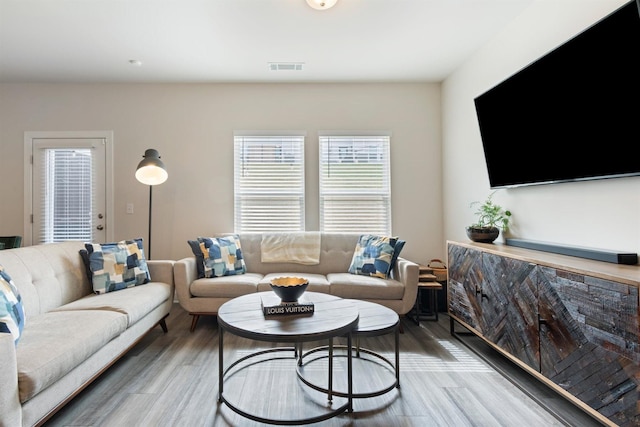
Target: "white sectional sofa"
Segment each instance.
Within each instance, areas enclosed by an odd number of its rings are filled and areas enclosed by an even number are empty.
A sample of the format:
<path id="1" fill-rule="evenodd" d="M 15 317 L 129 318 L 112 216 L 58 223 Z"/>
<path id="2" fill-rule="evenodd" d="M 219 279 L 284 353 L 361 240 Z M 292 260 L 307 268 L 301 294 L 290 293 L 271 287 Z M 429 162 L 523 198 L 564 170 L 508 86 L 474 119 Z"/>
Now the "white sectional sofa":
<path id="1" fill-rule="evenodd" d="M 94 293 L 79 251 L 86 247 L 80 242 L 65 242 L 6 250 L 0 250 L 0 263 L 19 292 L 26 317 L 22 333 L 16 345 L 12 333 L 0 333 L 0 425 L 9 427 L 40 425 L 123 355 L 151 329 L 159 325 L 166 331 L 165 319 L 169 313 L 174 299 L 173 261 L 147 261 L 151 281 L 145 284 L 99 295 Z"/>
<path id="2" fill-rule="evenodd" d="M 262 251 L 263 233 L 243 233 L 238 235 L 246 269 L 245 273 L 207 278 L 199 278 L 197 261 L 195 255 L 176 261 L 174 268 L 174 280 L 178 299 L 181 306 L 193 316 L 191 330 L 195 329 L 199 316 L 204 315 L 215 315 L 222 304 L 230 299 L 250 293 L 270 290 L 270 280 L 275 277 L 288 276 L 304 277 L 310 282 L 307 291 L 328 293 L 344 298 L 359 299 L 379 303 L 403 315 L 411 310 L 416 301 L 419 271 L 419 265 L 399 256 L 388 279 L 349 273 L 349 269 L 359 240 L 360 234 L 320 233 L 320 242 L 319 263 L 303 264 L 295 262 L 264 262 Z"/>

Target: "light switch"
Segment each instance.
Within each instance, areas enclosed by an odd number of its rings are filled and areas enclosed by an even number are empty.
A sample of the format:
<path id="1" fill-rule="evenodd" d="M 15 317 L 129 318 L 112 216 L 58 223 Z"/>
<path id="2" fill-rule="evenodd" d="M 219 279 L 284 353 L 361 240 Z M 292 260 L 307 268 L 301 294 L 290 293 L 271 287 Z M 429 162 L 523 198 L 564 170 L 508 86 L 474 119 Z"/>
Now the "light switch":
<path id="1" fill-rule="evenodd" d="M 134 212 L 134 204 L 132 203 L 127 203 L 126 206 L 126 213 L 129 214 L 133 214 Z"/>

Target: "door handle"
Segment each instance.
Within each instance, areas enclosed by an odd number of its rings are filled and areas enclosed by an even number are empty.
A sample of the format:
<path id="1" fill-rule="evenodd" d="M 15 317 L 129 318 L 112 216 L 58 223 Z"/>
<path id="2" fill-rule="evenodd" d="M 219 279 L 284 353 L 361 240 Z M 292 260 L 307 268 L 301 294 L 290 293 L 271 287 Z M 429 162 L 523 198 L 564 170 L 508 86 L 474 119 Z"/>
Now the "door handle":
<path id="1" fill-rule="evenodd" d="M 479 295 L 481 298 L 481 300 L 485 299 L 489 300 L 489 296 L 485 293 L 483 292 L 481 287 L 476 287 L 475 292 L 477 297 Z"/>

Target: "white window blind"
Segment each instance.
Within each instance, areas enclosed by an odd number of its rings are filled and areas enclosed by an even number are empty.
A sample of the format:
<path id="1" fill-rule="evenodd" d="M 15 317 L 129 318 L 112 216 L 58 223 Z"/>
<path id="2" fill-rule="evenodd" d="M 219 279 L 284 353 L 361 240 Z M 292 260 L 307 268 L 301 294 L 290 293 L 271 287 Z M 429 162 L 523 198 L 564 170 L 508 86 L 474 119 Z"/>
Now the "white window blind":
<path id="1" fill-rule="evenodd" d="M 289 135 L 261 136 L 236 134 L 234 138 L 234 186 L 235 208 L 234 219 L 236 232 L 282 232 L 305 231 L 304 213 L 305 201 L 304 186 L 304 135 Z"/>
<path id="2" fill-rule="evenodd" d="M 390 146 L 390 136 L 320 136 L 319 144 L 320 152 L 320 230 L 327 232 L 352 232 L 391 235 Z"/>
<path id="3" fill-rule="evenodd" d="M 71 240 L 77 240 L 89 242 L 93 240 L 92 213 L 94 209 L 92 199 L 94 180 L 93 174 L 91 149 L 48 148 L 36 151 L 42 157 L 38 160 L 42 166 L 39 173 L 40 181 L 40 223 L 36 224 L 35 243 L 50 243 Z"/>

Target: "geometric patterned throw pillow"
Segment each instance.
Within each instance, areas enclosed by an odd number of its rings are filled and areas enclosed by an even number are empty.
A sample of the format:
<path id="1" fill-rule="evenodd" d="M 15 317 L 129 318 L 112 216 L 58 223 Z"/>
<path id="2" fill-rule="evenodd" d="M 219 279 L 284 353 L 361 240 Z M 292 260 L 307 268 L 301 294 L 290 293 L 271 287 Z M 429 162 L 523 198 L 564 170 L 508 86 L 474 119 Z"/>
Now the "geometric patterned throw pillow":
<path id="1" fill-rule="evenodd" d="M 246 268 L 238 234 L 229 236 L 213 238 L 209 237 L 199 237 L 195 240 L 188 241 L 198 263 L 198 276 L 201 278 L 219 277 L 233 275 L 237 275 L 246 273 Z"/>
<path id="2" fill-rule="evenodd" d="M 348 272 L 353 274 L 378 277 L 384 279 L 388 279 L 392 264 L 392 260 L 397 240 L 397 238 L 371 235 L 361 235 L 357 244 Z"/>
<path id="3" fill-rule="evenodd" d="M 150 276 L 143 250 L 143 243 L 142 238 L 105 244 L 89 243 L 85 244 L 88 253 L 89 267 L 92 277 L 93 290 L 97 294 L 102 294 L 144 284 L 150 282 Z"/>
<path id="4" fill-rule="evenodd" d="M 26 319 L 21 297 L 17 288 L 10 277 L 5 270 L 0 264 L 0 332 L 11 333 L 15 344 L 17 345 L 22 333 Z"/>

